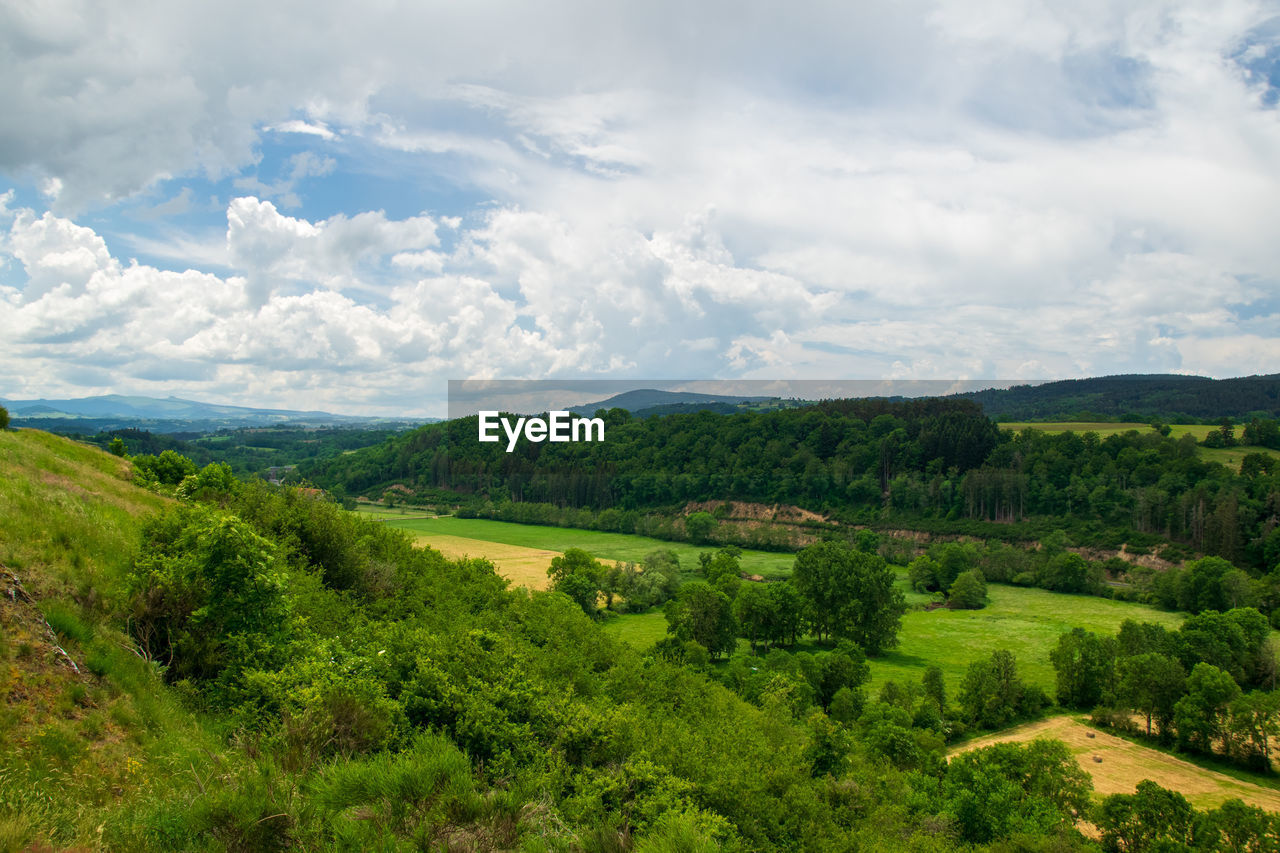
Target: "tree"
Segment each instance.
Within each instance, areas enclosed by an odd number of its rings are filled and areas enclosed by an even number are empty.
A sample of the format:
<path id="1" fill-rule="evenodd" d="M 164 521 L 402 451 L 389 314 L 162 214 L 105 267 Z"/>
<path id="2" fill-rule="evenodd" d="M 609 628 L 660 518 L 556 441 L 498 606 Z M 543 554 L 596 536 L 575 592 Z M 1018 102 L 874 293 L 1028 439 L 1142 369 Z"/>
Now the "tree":
<path id="1" fill-rule="evenodd" d="M 1236 762 L 1262 772 L 1270 772 L 1272 743 L 1280 734 L 1280 693 L 1255 691 L 1239 697 L 1232 703 L 1229 710 L 1228 735 L 1231 756 Z"/>
<path id="2" fill-rule="evenodd" d="M 1196 664 L 1187 680 L 1188 693 L 1175 703 L 1174 714 L 1179 741 L 1184 747 L 1206 753 L 1212 753 L 1214 742 L 1224 738 L 1229 707 L 1242 692 L 1230 674 L 1210 664 L 1201 662 Z"/>
<path id="3" fill-rule="evenodd" d="M 604 579 L 605 572 L 604 567 L 583 549 L 569 548 L 560 556 L 553 558 L 547 571 L 553 590 L 563 593 L 571 598 L 589 615 L 596 615 L 598 598 Z"/>
<path id="4" fill-rule="evenodd" d="M 937 705 L 941 713 L 946 711 L 946 693 L 943 673 L 940 667 L 936 665 L 931 665 L 926 668 L 922 681 L 926 696 L 932 699 Z"/>
<path id="5" fill-rule="evenodd" d="M 177 486 L 185 477 L 196 473 L 196 466 L 190 459 L 172 450 L 165 450 L 157 456 L 142 454 L 132 458 L 135 472 L 135 478 L 143 484 L 159 484 L 167 486 Z"/>
<path id="6" fill-rule="evenodd" d="M 958 701 L 969 723 L 984 728 L 1000 728 L 1022 715 L 1038 710 L 1039 697 L 1023 685 L 1017 673 L 1015 657 L 1008 650 L 996 650 L 988 659 L 976 661 L 970 664 L 962 681 Z"/>
<path id="7" fill-rule="evenodd" d="M 8 428 L 10 423 L 10 416 L 7 408 L 0 406 L 0 430 L 4 430 Z"/>
<path id="8" fill-rule="evenodd" d="M 1164 788 L 1149 779 L 1138 782 L 1134 794 L 1113 794 L 1106 797 L 1094 812 L 1093 820 L 1101 834 L 1103 850 L 1130 853 L 1160 850 L 1189 850 L 1196 811 L 1182 794 Z"/>
<path id="9" fill-rule="evenodd" d="M 1113 692 L 1115 676 L 1115 640 L 1076 628 L 1062 634 L 1049 656 L 1056 673 L 1056 697 L 1060 705 L 1073 708 L 1091 708 L 1099 704 Z"/>
<path id="10" fill-rule="evenodd" d="M 1146 733 L 1150 737 L 1153 719 L 1157 724 L 1163 737 L 1167 736 L 1174 717 L 1174 706 L 1185 690 L 1185 671 L 1178 661 L 1158 652 L 1149 652 L 1133 656 L 1121 658 L 1116 663 L 1117 681 L 1117 697 L 1122 706 L 1142 714 L 1146 719 Z"/>
<path id="11" fill-rule="evenodd" d="M 712 531 L 719 525 L 713 514 L 703 511 L 698 511 L 685 518 L 685 529 L 691 541 L 697 544 L 705 544 L 710 541 Z"/>
<path id="12" fill-rule="evenodd" d="M 774 631 L 773 627 L 776 617 L 773 598 L 762 584 L 748 583 L 741 590 L 733 602 L 733 612 L 739 624 L 742 635 L 748 639 L 754 653 L 758 643 L 762 643 L 766 651 Z"/>
<path id="13" fill-rule="evenodd" d="M 282 656 L 289 637 L 291 623 L 282 562 L 273 543 L 257 535 L 245 521 L 200 507 L 182 507 L 160 515 L 144 527 L 142 552 L 128 573 L 130 627 L 142 647 L 154 658 L 167 664 L 169 678 L 213 678 L 229 667 L 235 669 L 264 666 Z"/>
<path id="14" fill-rule="evenodd" d="M 930 592 L 940 589 L 939 576 L 941 565 L 934 559 L 926 554 L 913 559 L 908 566 L 908 579 L 913 589 L 919 592 Z"/>
<path id="15" fill-rule="evenodd" d="M 948 763 L 942 787 L 943 812 L 952 819 L 962 839 L 972 843 L 983 844 L 1021 834 L 1041 836 L 1072 827 L 1088 810 L 1090 780 L 1063 742 L 1038 738 L 1028 744 L 1003 743 L 958 754 Z"/>
<path id="16" fill-rule="evenodd" d="M 817 661 L 818 679 L 815 685 L 815 698 L 824 711 L 829 709 L 830 704 L 836 694 L 843 688 L 855 690 L 863 685 L 869 678 L 869 669 L 862 649 L 846 641 L 838 645 L 834 651 L 818 657 Z"/>
<path id="17" fill-rule="evenodd" d="M 126 454 L 127 450 L 126 446 L 123 440 L 120 436 L 114 436 L 108 446 L 108 452 L 115 456 L 123 458 Z"/>
<path id="18" fill-rule="evenodd" d="M 794 646 L 804 627 L 804 618 L 805 602 L 791 582 L 783 581 L 769 584 L 767 588 L 772 604 L 774 618 L 770 626 L 772 631 L 770 638 L 771 642 Z"/>
<path id="19" fill-rule="evenodd" d="M 808 603 L 813 624 L 820 641 L 825 636 L 850 639 L 873 655 L 895 645 L 902 615 L 906 611 L 905 597 L 894 585 L 895 575 L 879 555 L 858 552 L 846 543 L 832 541 L 811 545 L 798 553 L 792 582 Z"/>
<path id="20" fill-rule="evenodd" d="M 738 628 L 730 600 L 727 595 L 700 581 L 683 585 L 679 595 L 667 603 L 665 613 L 668 624 L 668 632 L 683 640 L 693 640 L 703 646 L 713 659 L 732 651 L 736 643 Z"/>
<path id="21" fill-rule="evenodd" d="M 986 583 L 980 571 L 974 569 L 962 572 L 951 585 L 947 595 L 948 602 L 951 607 L 957 609 L 980 609 L 985 606 L 987 594 Z"/>

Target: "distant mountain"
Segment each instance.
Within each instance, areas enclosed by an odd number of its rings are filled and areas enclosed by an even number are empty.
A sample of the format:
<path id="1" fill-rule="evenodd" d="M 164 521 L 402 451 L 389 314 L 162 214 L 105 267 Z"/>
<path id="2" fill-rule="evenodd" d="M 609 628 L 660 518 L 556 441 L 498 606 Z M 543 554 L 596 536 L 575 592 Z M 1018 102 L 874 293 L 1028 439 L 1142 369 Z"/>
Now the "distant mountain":
<path id="1" fill-rule="evenodd" d="M 739 396 L 706 394 L 645 389 L 638 389 L 619 394 L 602 401 L 573 407 L 568 410 L 576 414 L 589 415 L 600 409 L 621 408 L 633 413 L 664 407 L 678 407 L 684 411 L 692 411 L 709 406 L 737 406 L 742 403 L 757 404 L 777 399 L 769 396 Z"/>
<path id="2" fill-rule="evenodd" d="M 1280 375 L 1250 376 L 1217 380 L 1198 376 L 1157 374 L 1153 375 L 1121 375 L 1051 382 L 1038 385 L 986 390 L 955 395 L 977 401 L 989 417 L 1013 421 L 1102 417 L 1129 420 L 1217 419 L 1224 417 L 1239 419 L 1257 415 L 1273 418 L 1280 417 Z"/>
<path id="3" fill-rule="evenodd" d="M 206 432 L 224 428 L 262 426 L 346 426 L 359 427 L 392 423 L 424 423 L 436 420 L 429 418 L 392 418 L 342 415 L 319 411 L 284 410 L 223 405 L 170 397 L 164 399 L 141 396 L 107 395 L 73 399 L 44 399 L 0 401 L 8 409 L 15 426 L 30 426 L 61 432 L 93 433 L 104 430 L 136 428 L 157 432 Z"/>

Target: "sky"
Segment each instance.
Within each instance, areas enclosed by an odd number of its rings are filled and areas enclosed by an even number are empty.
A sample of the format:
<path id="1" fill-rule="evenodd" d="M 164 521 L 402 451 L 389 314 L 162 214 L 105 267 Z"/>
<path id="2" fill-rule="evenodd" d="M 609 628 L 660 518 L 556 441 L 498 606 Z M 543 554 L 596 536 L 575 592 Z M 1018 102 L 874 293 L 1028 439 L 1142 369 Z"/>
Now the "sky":
<path id="1" fill-rule="evenodd" d="M 1220 377 L 1280 372 L 1280 2 L 981 2 L 667 2 L 271 2 L 167 3 L 4 0 L 0 19 L 0 399 L 127 393 L 341 413 L 442 415 L 449 378 L 1042 379 L 1130 373 L 1187 373 Z"/>

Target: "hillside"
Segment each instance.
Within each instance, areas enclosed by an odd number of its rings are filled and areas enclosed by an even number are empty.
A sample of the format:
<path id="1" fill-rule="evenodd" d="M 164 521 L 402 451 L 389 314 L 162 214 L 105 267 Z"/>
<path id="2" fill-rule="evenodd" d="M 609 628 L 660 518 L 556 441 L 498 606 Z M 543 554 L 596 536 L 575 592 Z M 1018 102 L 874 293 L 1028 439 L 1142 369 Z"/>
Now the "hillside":
<path id="1" fill-rule="evenodd" d="M 0 743 L 0 849 L 230 850 L 401 849 L 582 851 L 820 850 L 874 847 L 890 837 L 911 848 L 974 850 L 1020 837 L 1052 840 L 1054 850 L 1084 850 L 1089 787 L 1069 752 L 1048 742 L 980 750 L 947 764 L 944 743 L 970 727 L 997 728 L 1043 711 L 1044 691 L 1020 687 L 1009 655 L 998 673 L 980 659 L 971 661 L 956 698 L 931 675 L 867 692 L 868 669 L 858 646 L 830 641 L 709 665 L 701 628 L 682 628 L 651 652 L 639 651 L 601 631 L 594 594 L 576 598 L 560 573 L 553 593 L 511 590 L 487 560 L 447 559 L 401 532 L 300 491 L 235 480 L 216 464 L 185 478 L 166 498 L 131 485 L 130 463 L 63 439 L 26 430 L 0 433 L 0 574 L 5 738 Z M 729 603 L 723 592 L 693 578 L 677 592 L 675 615 L 699 600 Z M 1196 616 L 1198 629 L 1256 625 L 1256 611 Z M 1002 792 L 980 812 L 965 812 L 974 775 Z M 1256 683 L 1258 644 L 1252 640 L 1223 659 L 1246 662 L 1242 684 Z M 719 552 L 706 563 L 735 589 L 731 557 Z M 827 554 L 848 554 L 847 546 L 824 542 L 805 566 Z M 883 574 L 883 562 L 864 553 L 859 564 Z M 972 679 L 1006 678 L 995 694 Z M 1183 643 L 1183 657 L 1220 652 Z M 1200 634 L 1160 634 L 1181 643 Z"/>
<path id="2" fill-rule="evenodd" d="M 1257 416 L 1275 419 L 1280 416 L 1280 376 L 1250 376 L 1217 380 L 1205 377 L 1173 375 L 1119 375 L 1060 381 L 967 393 L 956 396 L 978 402 L 988 416 L 1007 421 L 1111 418 L 1121 420 L 1176 422 L 1204 419 L 1214 422 L 1224 417 L 1246 419 Z"/>
<path id="3" fill-rule="evenodd" d="M 273 426 L 313 426 L 369 427 L 431 422 L 432 418 L 393 418 L 343 415 L 320 411 L 303 411 L 223 405 L 172 397 L 160 398 L 132 395 L 105 395 L 94 397 L 62 399 L 0 400 L 9 411 L 15 425 L 64 433 L 90 434 L 108 430 L 143 429 L 159 433 L 204 433 L 224 429 Z"/>

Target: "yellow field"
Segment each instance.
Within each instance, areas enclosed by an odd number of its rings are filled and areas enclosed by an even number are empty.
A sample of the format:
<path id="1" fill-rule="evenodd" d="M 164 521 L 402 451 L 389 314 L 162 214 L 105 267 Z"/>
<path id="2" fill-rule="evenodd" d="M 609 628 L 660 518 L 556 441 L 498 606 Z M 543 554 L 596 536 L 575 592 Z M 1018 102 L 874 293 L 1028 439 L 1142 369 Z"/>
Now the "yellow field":
<path id="1" fill-rule="evenodd" d="M 465 557 L 486 558 L 493 562 L 499 573 L 511 581 L 513 585 L 536 589 L 546 589 L 548 585 L 547 571 L 553 558 L 559 556 L 561 552 L 498 543 L 443 534 L 419 534 L 414 534 L 418 544 L 432 547 L 452 559 Z"/>
<path id="2" fill-rule="evenodd" d="M 1023 742 L 1040 737 L 1054 738 L 1065 742 L 1084 770 L 1092 776 L 1094 789 L 1098 795 L 1133 792 L 1138 782 L 1149 779 L 1166 788 L 1181 792 L 1197 809 L 1216 808 L 1228 799 L 1235 798 L 1272 812 L 1280 812 L 1280 790 L 1264 787 L 1195 765 L 1168 754 L 1123 739 L 1067 716 L 1059 716 L 1021 726 L 965 743 L 953 752 L 962 752 L 1006 741 Z"/>

